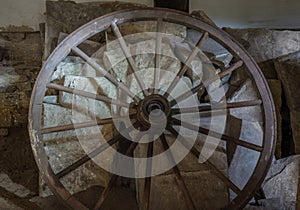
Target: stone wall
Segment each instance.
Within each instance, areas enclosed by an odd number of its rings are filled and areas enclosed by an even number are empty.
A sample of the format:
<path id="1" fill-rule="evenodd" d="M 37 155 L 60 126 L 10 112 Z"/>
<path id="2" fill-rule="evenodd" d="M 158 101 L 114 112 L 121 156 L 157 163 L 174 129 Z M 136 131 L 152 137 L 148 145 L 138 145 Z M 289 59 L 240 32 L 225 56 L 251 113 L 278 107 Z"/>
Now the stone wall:
<path id="1" fill-rule="evenodd" d="M 30 98 L 33 86 L 42 64 L 42 49 L 40 33 L 0 33 L 0 50 L 2 55 L 0 61 L 0 129 L 6 129 L 10 127 L 17 127 L 27 124 L 27 116 Z"/>
<path id="2" fill-rule="evenodd" d="M 28 110 L 32 89 L 38 74 L 42 65 L 42 44 L 40 33 L 26 32 L 18 32 L 14 33 L 0 33 L 0 169 L 1 173 L 0 178 L 0 205 L 2 209 L 38 209 L 38 206 L 28 200 L 38 193 L 38 170 L 35 163 L 31 149 L 29 136 L 27 130 L 27 124 Z"/>

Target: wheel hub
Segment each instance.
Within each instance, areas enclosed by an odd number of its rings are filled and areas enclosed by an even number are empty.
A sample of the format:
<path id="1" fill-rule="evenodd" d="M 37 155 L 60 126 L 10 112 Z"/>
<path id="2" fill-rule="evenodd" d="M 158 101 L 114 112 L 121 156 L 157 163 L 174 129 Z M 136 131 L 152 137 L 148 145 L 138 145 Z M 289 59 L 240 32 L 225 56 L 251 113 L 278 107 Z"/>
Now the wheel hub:
<path id="1" fill-rule="evenodd" d="M 159 126 L 165 117 L 168 117 L 170 113 L 170 105 L 167 99 L 164 97 L 158 94 L 154 94 L 149 96 L 139 102 L 137 112 L 137 119 L 141 125 L 147 128 L 148 128 L 152 125 L 155 126 Z"/>

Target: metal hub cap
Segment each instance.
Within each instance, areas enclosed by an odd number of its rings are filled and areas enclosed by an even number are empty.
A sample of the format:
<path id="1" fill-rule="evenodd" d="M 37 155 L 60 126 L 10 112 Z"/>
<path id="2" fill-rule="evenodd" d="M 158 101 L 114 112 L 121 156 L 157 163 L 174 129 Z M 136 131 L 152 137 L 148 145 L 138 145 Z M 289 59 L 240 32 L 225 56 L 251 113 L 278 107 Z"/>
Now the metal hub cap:
<path id="1" fill-rule="evenodd" d="M 147 127 L 152 126 L 150 125 L 156 126 L 154 125 L 158 126 L 161 125 L 162 118 L 167 117 L 169 116 L 170 112 L 170 106 L 168 101 L 163 96 L 156 94 L 147 97 L 140 102 L 138 106 L 138 110 L 137 117 L 140 123 Z"/>

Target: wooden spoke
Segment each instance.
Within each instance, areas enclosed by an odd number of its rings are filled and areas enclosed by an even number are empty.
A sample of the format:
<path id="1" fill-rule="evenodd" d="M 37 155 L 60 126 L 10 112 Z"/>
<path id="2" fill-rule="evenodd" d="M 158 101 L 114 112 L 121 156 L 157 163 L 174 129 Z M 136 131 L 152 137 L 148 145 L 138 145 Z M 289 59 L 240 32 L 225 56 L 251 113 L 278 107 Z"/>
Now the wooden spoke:
<path id="1" fill-rule="evenodd" d="M 145 179 L 144 188 L 143 201 L 142 206 L 142 210 L 148 210 L 150 207 L 150 201 L 151 183 L 151 177 L 152 165 L 153 147 L 153 141 L 148 144 L 147 159 L 148 157 L 146 169 L 147 170 L 146 174 L 150 176 L 146 178 Z"/>
<path id="2" fill-rule="evenodd" d="M 118 135 L 114 137 L 105 143 L 98 147 L 94 150 L 88 154 L 87 154 L 69 166 L 58 173 L 57 172 L 56 177 L 60 179 L 78 168 L 90 160 L 98 155 L 103 152 L 111 146 L 117 143 L 122 137 L 121 133 L 120 135 L 119 133 Z M 132 125 L 121 132 L 129 133 L 135 127 Z"/>
<path id="3" fill-rule="evenodd" d="M 186 113 L 203 112 L 218 110 L 228 109 L 241 108 L 246 107 L 257 106 L 262 104 L 262 101 L 260 100 L 250 100 L 252 101 L 248 101 L 229 103 L 224 103 L 205 105 L 201 105 L 197 107 L 180 108 L 172 109 L 171 111 L 171 115 L 174 115 Z"/>
<path id="4" fill-rule="evenodd" d="M 261 146 L 238 139 L 234 138 L 235 137 L 230 137 L 224 134 L 216 133 L 218 132 L 211 131 L 205 128 L 196 126 L 180 120 L 173 118 L 169 119 L 174 123 L 174 125 L 182 126 L 189 129 L 200 133 L 206 135 L 217 138 L 219 138 L 224 141 L 229 142 L 231 142 L 237 145 L 253 150 L 258 152 L 262 152 L 263 148 Z"/>
<path id="5" fill-rule="evenodd" d="M 145 96 L 147 96 L 149 94 L 145 87 L 145 85 L 143 81 L 139 76 L 137 73 L 137 68 L 129 49 L 118 27 L 116 23 L 114 21 L 111 23 L 111 27 L 119 42 L 122 50 L 131 68 L 131 73 L 134 74 L 135 77 L 144 95 Z"/>
<path id="6" fill-rule="evenodd" d="M 90 121 L 79 123 L 70 124 L 66 125 L 62 125 L 51 127 L 43 128 L 41 131 L 42 134 L 46 134 L 50 133 L 66 131 L 71 130 L 77 129 L 96 126 L 97 125 L 102 125 L 109 124 L 113 123 L 113 119 L 111 118 L 106 118 L 108 119 L 104 119 L 95 121 Z"/>
<path id="7" fill-rule="evenodd" d="M 205 165 L 212 170 L 212 171 L 218 178 L 224 182 L 226 186 L 232 190 L 238 195 L 241 191 L 232 181 L 228 178 L 212 163 L 208 160 L 206 160 Z M 197 161 L 201 155 L 201 154 L 197 148 L 193 147 L 191 150 L 191 153 L 196 157 Z"/>
<path id="8" fill-rule="evenodd" d="M 219 179 L 223 181 L 226 186 L 231 189 L 238 195 L 241 193 L 241 190 L 228 178 L 213 164 L 208 160 L 207 159 L 204 163 Z M 168 126 L 167 130 L 173 134 L 176 138 L 179 138 L 181 144 L 187 148 L 187 149 L 191 148 L 191 145 L 188 144 L 191 144 L 187 142 L 175 129 L 170 126 Z M 191 152 L 196 159 L 199 160 L 199 157 L 203 157 L 202 156 L 198 149 L 194 146 L 193 146 L 191 150 Z"/>
<path id="9" fill-rule="evenodd" d="M 178 186 L 182 192 L 184 196 L 188 209 L 193 210 L 197 209 L 196 208 L 192 200 L 192 198 L 185 183 L 181 174 L 178 168 L 171 151 L 169 151 L 167 155 L 169 159 L 169 160 L 174 167 L 172 169 L 176 177 L 176 179 Z M 164 133 L 160 138 L 161 141 L 165 152 L 169 150 L 169 146 L 166 139 Z"/>
<path id="10" fill-rule="evenodd" d="M 170 105 L 173 106 L 182 101 L 188 98 L 202 89 L 209 86 L 211 84 L 217 80 L 231 73 L 235 70 L 239 68 L 243 65 L 243 61 L 239 60 L 241 61 L 239 61 L 235 63 L 225 70 L 221 72 L 215 76 L 208 80 L 200 83 L 200 84 L 187 91 L 174 99 L 170 102 Z"/>
<path id="11" fill-rule="evenodd" d="M 119 82 L 116 78 L 100 66 L 95 60 L 90 57 L 77 47 L 73 47 L 72 50 L 75 53 L 83 59 L 93 68 L 109 81 L 116 87 L 121 89 L 122 90 L 136 102 L 140 101 L 140 99 L 126 86 L 123 82 Z"/>
<path id="12" fill-rule="evenodd" d="M 57 174 L 55 175 L 59 178 L 61 178 L 73 171 L 75 170 L 90 160 L 98 155 L 102 152 L 109 148 L 111 146 L 118 142 L 121 137 L 121 135 L 118 135 L 96 149 L 94 150 L 90 153 L 84 156 L 78 160 L 74 163 L 63 170 L 61 171 Z"/>
<path id="13" fill-rule="evenodd" d="M 110 179 L 110 180 L 108 184 L 102 192 L 99 199 L 96 204 L 94 208 L 96 210 L 98 210 L 102 205 L 105 200 L 109 194 L 109 193 L 112 189 L 116 182 L 118 177 L 118 175 L 113 174 Z"/>
<path id="14" fill-rule="evenodd" d="M 112 175 L 108 184 L 102 192 L 99 199 L 95 205 L 94 209 L 97 210 L 100 208 L 112 189 L 116 182 L 118 177 L 120 176 L 113 174 Z M 128 156 L 133 153 L 138 144 L 137 142 L 132 142 L 126 153 L 127 157 Z"/>
<path id="15" fill-rule="evenodd" d="M 79 90 L 72 88 L 66 87 L 64 86 L 51 83 L 50 82 L 47 86 L 47 88 L 56 89 L 54 90 L 62 91 L 73 94 L 93 99 L 107 103 L 123 107 L 129 108 L 130 104 L 125 102 L 120 101 L 116 99 L 109 98 L 109 97 L 96 94 L 87 92 L 85 91 Z"/>
<path id="16" fill-rule="evenodd" d="M 128 118 L 124 117 L 118 117 L 120 118 L 115 117 L 114 119 L 110 118 L 102 119 L 93 121 L 93 120 L 85 122 L 80 123 L 76 123 L 64 125 L 55 126 L 51 127 L 44 128 L 41 130 L 41 134 L 46 134 L 50 133 L 66 131 L 71 130 L 84 128 L 91 127 L 95 126 L 100 125 L 112 124 L 113 122 L 126 120 Z M 135 114 L 128 116 L 135 116 Z"/>
<path id="17" fill-rule="evenodd" d="M 180 79 L 190 67 L 189 67 L 194 58 L 198 55 L 199 52 L 201 47 L 202 47 L 209 35 L 207 32 L 205 32 L 200 39 L 197 44 L 194 50 L 190 55 L 185 62 L 183 67 L 181 69 L 177 74 L 173 81 L 172 81 L 170 85 L 166 91 L 164 95 L 166 98 L 171 91 L 172 93 L 172 91 Z"/>
<path id="18" fill-rule="evenodd" d="M 156 40 L 155 57 L 155 61 L 154 78 L 154 82 L 153 86 L 154 90 L 154 93 L 156 93 L 158 92 L 158 88 L 160 75 L 160 61 L 161 57 L 162 41 L 162 33 L 164 30 L 165 26 L 162 18 L 158 18 L 157 23 L 157 31 Z"/>

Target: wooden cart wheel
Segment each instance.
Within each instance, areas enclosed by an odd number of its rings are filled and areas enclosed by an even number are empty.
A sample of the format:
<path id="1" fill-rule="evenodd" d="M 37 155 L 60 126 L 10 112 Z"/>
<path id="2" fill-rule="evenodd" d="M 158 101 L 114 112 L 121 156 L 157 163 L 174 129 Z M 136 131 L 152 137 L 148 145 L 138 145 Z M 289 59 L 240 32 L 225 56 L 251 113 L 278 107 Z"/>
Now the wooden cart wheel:
<path id="1" fill-rule="evenodd" d="M 42 177 L 53 193 L 64 201 L 66 205 L 74 209 L 87 209 L 91 208 L 77 199 L 62 180 L 66 176 L 91 161 L 97 162 L 97 157 L 110 148 L 128 157 L 146 154 L 147 160 L 144 167 L 146 171 L 143 175 L 132 176 L 138 172 L 128 173 L 118 169 L 104 168 L 113 173 L 97 201 L 92 205 L 94 209 L 100 208 L 119 176 L 136 178 L 137 190 L 140 209 L 151 209 L 155 199 L 151 201 L 152 182 L 154 177 L 164 174 L 172 174 L 176 177 L 177 189 L 188 209 L 202 209 L 202 205 L 197 198 L 195 189 L 192 190 L 183 167 L 179 166 L 186 155 L 191 155 L 197 164 L 204 166 L 214 178 L 222 183 L 226 187 L 228 201 L 215 208 L 232 209 L 240 209 L 246 205 L 260 186 L 265 177 L 272 159 L 276 134 L 276 123 L 274 107 L 271 94 L 266 81 L 257 65 L 249 55 L 235 40 L 222 30 L 186 13 L 163 9 L 140 9 L 115 12 L 91 21 L 74 32 L 61 42 L 45 63 L 38 77 L 32 94 L 29 117 L 29 131 L 31 138 L 33 152 Z M 46 148 L 48 143 L 45 139 L 46 135 L 76 130 L 80 144 L 84 147 L 85 136 L 92 132 L 91 126 L 101 131 L 106 124 L 114 128 L 109 131 L 109 138 L 99 135 L 99 147 L 84 149 L 86 154 L 59 171 L 50 163 L 51 155 Z M 108 106 L 110 111 L 109 116 L 92 116 L 91 120 L 80 121 L 80 117 L 68 124 L 49 125 L 45 121 L 45 103 L 49 103 L 44 99 L 50 95 L 59 95 L 60 100 L 67 94 L 73 94 L 70 98 L 74 117 L 74 107 L 79 104 L 73 97 L 85 98 L 97 101 L 92 110 L 103 109 L 97 106 L 98 102 Z M 85 63 L 85 68 L 96 70 L 93 76 L 89 74 L 86 78 L 101 78 L 101 82 L 96 84 L 100 86 L 107 81 L 115 90 L 114 97 L 96 92 L 90 92 L 86 89 L 66 84 L 65 74 L 57 68 L 68 55 L 79 56 Z M 225 91 L 220 99 L 214 99 L 211 89 L 216 86 L 222 91 L 225 78 L 239 71 L 245 72 L 257 95 L 256 99 L 236 101 Z M 83 45 L 89 40 L 99 40 L 99 36 L 105 36 L 107 44 L 111 45 L 103 50 L 124 54 L 126 78 L 120 78 L 114 67 L 124 61 L 118 61 L 109 68 L 98 60 L 94 53 L 88 53 Z M 153 55 L 152 65 L 142 68 L 137 63 L 137 55 L 132 53 L 136 40 L 123 32 L 125 26 L 142 23 L 139 27 L 147 25 L 143 30 L 150 32 L 139 36 L 150 41 L 145 43 L 154 43 L 146 53 Z M 247 133 L 241 138 L 241 127 L 235 127 L 229 114 L 236 109 L 240 113 L 252 112 L 255 108 L 261 121 L 256 124 L 261 126 L 263 135 L 260 141 L 250 141 L 256 137 L 256 133 Z M 226 64 L 218 66 L 203 49 L 207 41 L 218 43 L 234 57 Z M 197 43 L 188 43 L 190 50 L 180 53 L 177 44 L 187 42 L 184 36 L 172 35 L 166 30 L 168 23 L 185 30 L 192 30 L 200 35 Z M 242 163 L 234 163 L 236 152 L 243 150 L 242 155 L 256 153 L 257 160 L 246 180 L 237 181 L 236 177 L 245 168 L 239 168 Z M 165 170 L 159 168 L 154 172 L 156 159 L 149 159 L 154 155 L 157 141 L 161 151 L 166 154 L 168 163 Z M 170 48 L 174 56 L 173 60 L 179 69 L 173 66 L 166 68 L 159 65 L 171 55 L 162 55 Z M 219 110 L 224 118 L 222 132 L 214 129 L 212 117 L 218 116 Z M 203 150 L 211 140 L 217 140 L 212 153 Z M 220 149 L 225 151 L 217 162 L 212 159 L 214 151 Z M 169 150 L 173 145 L 175 149 L 183 147 L 184 154 L 178 155 L 175 150 Z M 201 148 L 197 141 L 204 136 L 208 136 Z M 201 119 L 210 119 L 211 126 L 202 125 Z M 221 170 L 218 166 L 218 162 L 227 163 L 227 168 Z M 147 146 L 146 152 L 136 151 L 138 147 Z M 194 139 L 185 138 L 188 132 L 193 132 Z M 141 142 L 145 135 L 151 136 L 148 141 Z M 213 69 L 214 74 L 209 74 L 207 69 Z M 58 102 L 57 106 L 66 106 Z M 238 135 L 230 136 L 236 131 Z M 201 180 L 203 175 L 196 178 Z M 57 159 L 64 158 L 57 155 Z M 168 48 L 163 44 L 168 43 Z M 114 51 L 114 47 L 120 50 Z M 132 134 L 133 129 L 136 133 Z"/>

